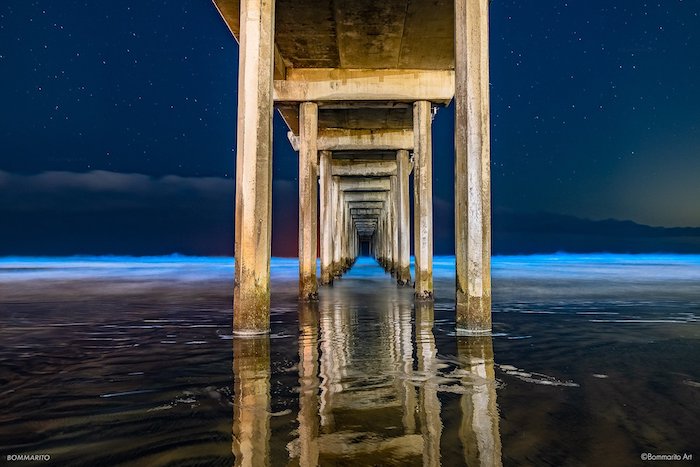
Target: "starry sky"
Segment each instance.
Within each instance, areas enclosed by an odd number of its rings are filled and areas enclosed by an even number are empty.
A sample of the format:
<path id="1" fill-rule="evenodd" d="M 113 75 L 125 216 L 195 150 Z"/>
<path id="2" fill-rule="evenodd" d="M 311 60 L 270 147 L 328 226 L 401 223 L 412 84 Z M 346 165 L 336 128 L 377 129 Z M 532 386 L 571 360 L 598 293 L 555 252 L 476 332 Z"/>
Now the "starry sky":
<path id="1" fill-rule="evenodd" d="M 0 254 L 232 254 L 238 46 L 209 0 L 113 2 L 5 0 L 0 10 Z M 544 212 L 552 219 L 627 220 L 660 227 L 700 227 L 700 4 L 697 0 L 631 1 L 592 0 L 536 2 L 494 0 L 491 4 L 492 172 L 495 248 L 506 250 L 498 219 L 527 219 L 539 223 Z M 274 123 L 273 254 L 295 255 L 297 219 L 297 159 L 287 141 L 285 124 L 276 114 Z M 453 107 L 441 108 L 434 121 L 434 187 L 436 252 L 448 253 L 452 246 Z M 508 231 L 508 240 L 529 234 Z M 563 249 L 555 242 L 537 249 Z M 608 249 L 604 240 L 594 248 Z M 575 241 L 565 248 L 577 250 Z"/>

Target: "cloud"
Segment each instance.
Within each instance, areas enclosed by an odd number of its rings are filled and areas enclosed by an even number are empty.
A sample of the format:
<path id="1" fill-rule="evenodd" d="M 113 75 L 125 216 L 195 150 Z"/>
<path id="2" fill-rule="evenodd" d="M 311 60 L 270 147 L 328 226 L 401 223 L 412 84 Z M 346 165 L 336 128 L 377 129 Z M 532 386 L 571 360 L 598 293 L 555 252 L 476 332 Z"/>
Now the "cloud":
<path id="1" fill-rule="evenodd" d="M 30 175 L 15 174 L 0 171 L 0 209 L 7 210 L 58 209 L 65 210 L 96 209 L 124 208 L 163 204 L 176 205 L 199 203 L 205 200 L 218 200 L 226 203 L 233 202 L 234 180 L 215 177 L 185 177 L 174 175 L 156 177 L 135 173 L 122 173 L 97 170 L 85 173 L 53 171 Z"/>
<path id="2" fill-rule="evenodd" d="M 31 175 L 14 174 L 0 171 L 0 187 L 3 191 L 16 190 L 23 192 L 53 192 L 67 190 L 81 190 L 94 192 L 131 193 L 168 192 L 188 190 L 197 191 L 205 193 L 227 193 L 233 191 L 234 181 L 229 179 L 213 177 L 183 177 L 175 175 L 169 175 L 157 178 L 142 174 L 132 173 L 122 173 L 98 170 L 83 173 L 58 171 L 52 171 Z"/>
<path id="3" fill-rule="evenodd" d="M 53 171 L 30 175 L 0 172 L 0 255 L 17 254 L 165 254 L 176 252 L 191 254 L 231 254 L 233 250 L 234 180 L 214 177 L 184 177 L 173 175 L 154 177 L 142 174 L 95 171 L 83 173 Z"/>

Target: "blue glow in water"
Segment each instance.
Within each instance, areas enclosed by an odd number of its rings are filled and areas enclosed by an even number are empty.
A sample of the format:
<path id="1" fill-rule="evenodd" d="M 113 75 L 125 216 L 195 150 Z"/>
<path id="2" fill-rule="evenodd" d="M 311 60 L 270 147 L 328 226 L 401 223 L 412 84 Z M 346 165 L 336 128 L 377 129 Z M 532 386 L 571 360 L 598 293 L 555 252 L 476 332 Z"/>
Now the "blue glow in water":
<path id="1" fill-rule="evenodd" d="M 492 274 L 495 279 L 521 278 L 540 279 L 554 278 L 561 279 L 633 280 L 638 281 L 688 280 L 700 282 L 700 255 L 654 254 L 572 254 L 561 253 L 544 255 L 497 256 L 492 259 Z M 39 279 L 65 279 L 134 277 L 171 278 L 182 280 L 226 279 L 233 276 L 234 259 L 229 257 L 201 257 L 177 255 L 140 257 L 120 256 L 25 257 L 0 257 L 0 281 Z M 274 258 L 271 262 L 272 280 L 295 280 L 298 274 L 298 260 L 294 258 Z M 444 279 L 454 277 L 455 256 L 435 256 L 433 262 L 434 277 Z M 373 259 L 365 257 L 358 259 L 350 274 L 354 277 L 370 277 L 384 274 Z M 412 275 L 415 269 L 411 258 Z"/>

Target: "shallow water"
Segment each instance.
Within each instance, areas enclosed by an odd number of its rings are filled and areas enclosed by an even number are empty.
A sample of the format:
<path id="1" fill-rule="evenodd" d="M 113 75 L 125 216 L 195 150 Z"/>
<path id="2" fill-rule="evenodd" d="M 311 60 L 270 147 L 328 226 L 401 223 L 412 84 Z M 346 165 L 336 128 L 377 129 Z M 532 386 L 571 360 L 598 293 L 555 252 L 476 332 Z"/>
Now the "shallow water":
<path id="1" fill-rule="evenodd" d="M 273 259 L 271 336 L 243 340 L 231 336 L 232 260 L 203 258 L 5 258 L 0 267 L 0 455 L 48 454 L 55 465 L 227 465 L 250 462 L 254 465 L 638 465 L 642 454 L 692 453 L 696 464 L 700 455 L 697 433 L 700 403 L 700 256 L 555 255 L 494 258 L 494 337 L 461 337 L 454 334 L 452 257 L 435 258 L 436 304 L 414 307 L 411 288 L 401 288 L 370 259 L 362 259 L 332 287 L 323 288 L 317 305 L 297 303 L 296 260 Z"/>

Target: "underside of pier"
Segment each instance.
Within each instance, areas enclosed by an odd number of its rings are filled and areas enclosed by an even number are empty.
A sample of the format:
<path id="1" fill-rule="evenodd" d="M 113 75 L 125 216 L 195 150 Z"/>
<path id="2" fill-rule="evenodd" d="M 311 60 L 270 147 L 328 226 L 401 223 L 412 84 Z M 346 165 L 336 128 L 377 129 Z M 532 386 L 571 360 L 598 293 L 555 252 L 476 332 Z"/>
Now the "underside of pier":
<path id="1" fill-rule="evenodd" d="M 228 0 L 213 0 L 239 45 L 238 127 L 235 246 L 234 333 L 253 334 L 269 331 L 272 125 L 273 107 L 279 111 L 288 126 L 290 142 L 299 154 L 299 299 L 316 300 L 320 285 L 329 285 L 351 267 L 363 244 L 401 286 L 414 285 L 416 301 L 433 300 L 432 118 L 437 110 L 455 99 L 455 203 L 456 309 L 458 330 L 469 333 L 488 333 L 491 328 L 490 231 L 490 173 L 488 47 L 488 0 Z M 410 274 L 411 230 L 413 228 L 414 278 Z M 320 275 L 316 265 L 319 244 L 321 260 Z M 409 180 L 414 177 L 411 196 Z"/>

